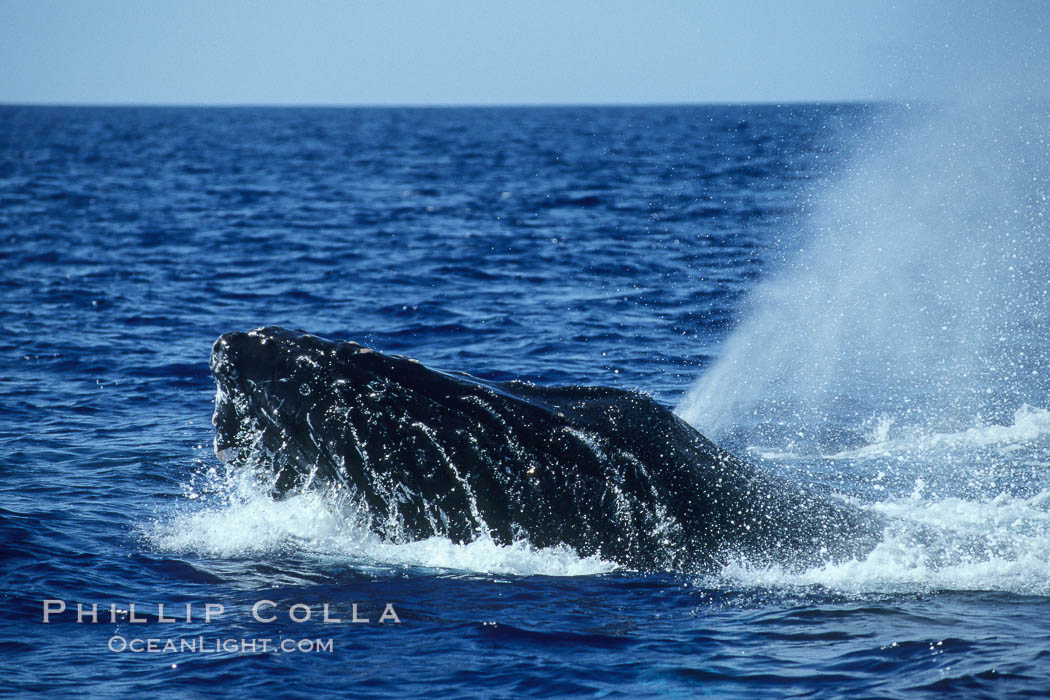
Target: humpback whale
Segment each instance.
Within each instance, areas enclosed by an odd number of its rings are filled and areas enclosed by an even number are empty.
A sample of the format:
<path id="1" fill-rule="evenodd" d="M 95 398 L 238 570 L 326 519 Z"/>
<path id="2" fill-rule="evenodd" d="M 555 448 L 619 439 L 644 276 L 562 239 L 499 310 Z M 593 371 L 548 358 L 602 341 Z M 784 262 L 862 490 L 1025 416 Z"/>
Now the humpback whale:
<path id="1" fill-rule="evenodd" d="M 520 381 L 496 382 L 427 367 L 414 360 L 277 326 L 224 334 L 214 342 L 210 365 L 217 386 L 214 416 L 216 455 L 229 463 L 268 469 L 276 495 L 319 487 L 341 491 L 366 510 L 371 528 L 390 541 L 410 541 L 440 535 L 462 543 L 486 536 L 501 544 L 526 538 L 535 547 L 569 546 L 582 556 L 596 555 L 636 571 L 713 571 L 736 556 L 757 562 L 802 565 L 857 556 L 874 546 L 883 527 L 879 518 L 836 498 L 766 472 L 722 450 L 651 397 L 639 392 L 592 386 L 543 387 Z"/>

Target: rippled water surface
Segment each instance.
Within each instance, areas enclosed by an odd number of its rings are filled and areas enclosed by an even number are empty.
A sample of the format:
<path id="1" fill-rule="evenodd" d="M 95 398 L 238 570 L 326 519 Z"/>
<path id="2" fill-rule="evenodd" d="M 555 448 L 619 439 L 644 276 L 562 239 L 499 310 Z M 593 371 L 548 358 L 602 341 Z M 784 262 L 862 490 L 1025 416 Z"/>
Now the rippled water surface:
<path id="1" fill-rule="evenodd" d="M 16 693 L 345 695 L 363 696 L 730 695 L 901 696 L 945 691 L 966 697 L 1046 693 L 1050 652 L 1050 261 L 1047 114 L 998 109 L 970 120 L 882 105 L 511 109 L 140 109 L 0 107 L 0 511 L 3 691 Z M 713 575 L 633 573 L 568 550 L 430 540 L 396 546 L 340 517 L 322 493 L 275 500 L 212 455 L 210 346 L 219 334 L 266 324 L 303 328 L 490 379 L 610 385 L 645 390 L 743 457 L 888 517 L 884 538 L 866 558 L 802 570 L 734 561 Z M 76 604 L 99 605 L 99 623 L 77 622 Z M 43 624 L 44 600 L 62 601 L 68 608 Z M 198 651 L 163 651 L 167 641 L 198 640 Z M 157 639 L 158 652 L 120 647 L 132 639 Z M 284 639 L 308 648 L 274 651 Z M 389 603 L 399 620 L 378 621 Z"/>

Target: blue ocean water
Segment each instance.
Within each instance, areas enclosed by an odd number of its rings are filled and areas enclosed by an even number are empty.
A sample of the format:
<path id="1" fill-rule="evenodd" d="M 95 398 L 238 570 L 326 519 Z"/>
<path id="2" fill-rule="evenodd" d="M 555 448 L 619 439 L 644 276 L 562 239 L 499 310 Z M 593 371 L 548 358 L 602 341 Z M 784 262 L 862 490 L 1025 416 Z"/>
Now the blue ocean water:
<path id="1" fill-rule="evenodd" d="M 1050 686 L 1050 336 L 1050 147 L 1047 112 L 1008 105 L 969 111 L 887 105 L 771 105 L 739 107 L 353 109 L 0 107 L 0 500 L 3 691 L 10 694 L 363 696 L 681 695 L 1044 696 Z M 800 570 L 731 562 L 718 574 L 636 574 L 568 550 L 435 540 L 396 546 L 339 518 L 319 494 L 275 500 L 212 455 L 210 346 L 219 334 L 266 324 L 308 329 L 490 379 L 610 385 L 645 390 L 740 456 L 889 517 L 885 538 L 866 559 Z M 77 621 L 76 604 L 99 606 L 99 622 Z M 389 603 L 399 620 L 378 621 Z"/>

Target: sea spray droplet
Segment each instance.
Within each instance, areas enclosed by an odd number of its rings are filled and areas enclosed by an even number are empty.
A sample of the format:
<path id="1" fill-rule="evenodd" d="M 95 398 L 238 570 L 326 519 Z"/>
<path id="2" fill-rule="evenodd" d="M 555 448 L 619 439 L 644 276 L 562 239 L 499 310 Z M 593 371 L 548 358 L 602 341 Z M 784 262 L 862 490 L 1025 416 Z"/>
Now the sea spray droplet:
<path id="1" fill-rule="evenodd" d="M 863 421 L 880 413 L 895 421 L 893 429 L 958 430 L 989 416 L 1002 423 L 1022 404 L 1045 408 L 1050 382 L 1018 367 L 1045 365 L 1050 337 L 1046 325 L 1026 320 L 1045 316 L 1045 289 L 1050 231 L 1037 191 L 1050 175 L 1050 146 L 1027 141 L 1017 133 L 1046 131 L 1047 115 L 1005 103 L 1001 110 L 930 110 L 885 139 L 888 146 L 870 154 L 860 151 L 848 176 L 823 195 L 809 224 L 811 236 L 798 255 L 754 290 L 749 315 L 726 341 L 718 358 L 677 408 L 680 415 L 714 440 L 745 431 L 766 444 L 792 429 L 837 422 L 838 435 L 864 433 Z"/>

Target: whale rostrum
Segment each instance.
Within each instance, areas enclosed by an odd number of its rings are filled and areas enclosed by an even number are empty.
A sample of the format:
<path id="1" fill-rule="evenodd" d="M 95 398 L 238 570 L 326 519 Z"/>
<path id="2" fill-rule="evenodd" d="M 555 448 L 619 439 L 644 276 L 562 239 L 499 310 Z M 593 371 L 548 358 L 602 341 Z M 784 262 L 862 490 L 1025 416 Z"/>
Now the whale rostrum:
<path id="1" fill-rule="evenodd" d="M 872 548 L 882 530 L 882 520 L 833 496 L 767 473 L 719 448 L 654 399 L 642 393 L 613 388 L 583 386 L 543 387 L 519 381 L 489 382 L 468 375 L 429 368 L 416 361 L 278 326 L 223 334 L 214 344 L 210 365 L 217 387 L 214 416 L 216 453 L 224 460 L 271 470 L 278 494 L 320 487 L 343 491 L 367 510 L 373 530 L 393 542 L 442 536 L 461 543 L 488 536 L 499 544 L 525 539 L 535 547 L 569 546 L 582 556 L 596 555 L 634 570 L 710 571 L 735 558 L 798 566 L 856 556 Z"/>

